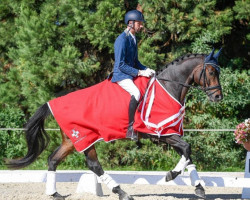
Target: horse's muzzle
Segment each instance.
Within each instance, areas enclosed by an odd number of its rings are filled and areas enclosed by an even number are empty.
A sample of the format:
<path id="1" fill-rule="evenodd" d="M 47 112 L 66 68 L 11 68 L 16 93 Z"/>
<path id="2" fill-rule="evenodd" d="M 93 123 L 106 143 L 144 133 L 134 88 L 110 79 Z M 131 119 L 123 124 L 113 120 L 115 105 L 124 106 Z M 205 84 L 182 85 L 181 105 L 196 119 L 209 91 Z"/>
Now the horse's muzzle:
<path id="1" fill-rule="evenodd" d="M 213 102 L 218 102 L 222 100 L 223 99 L 223 95 L 221 94 L 215 94 L 217 93 L 214 94 L 209 96 L 209 100 Z"/>

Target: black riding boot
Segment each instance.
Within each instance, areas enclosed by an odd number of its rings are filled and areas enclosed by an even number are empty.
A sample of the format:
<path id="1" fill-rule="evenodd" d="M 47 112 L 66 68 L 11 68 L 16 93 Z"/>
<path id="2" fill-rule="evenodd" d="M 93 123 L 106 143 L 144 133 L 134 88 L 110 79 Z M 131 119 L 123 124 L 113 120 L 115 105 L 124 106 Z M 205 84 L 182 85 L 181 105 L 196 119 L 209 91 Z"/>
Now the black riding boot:
<path id="1" fill-rule="evenodd" d="M 134 118 L 135 113 L 137 106 L 138 103 L 134 96 L 131 96 L 131 98 L 129 106 L 129 126 L 127 130 L 126 137 L 127 138 L 131 138 L 132 140 L 136 140 L 138 139 L 137 135 L 134 130 L 133 128 Z"/>

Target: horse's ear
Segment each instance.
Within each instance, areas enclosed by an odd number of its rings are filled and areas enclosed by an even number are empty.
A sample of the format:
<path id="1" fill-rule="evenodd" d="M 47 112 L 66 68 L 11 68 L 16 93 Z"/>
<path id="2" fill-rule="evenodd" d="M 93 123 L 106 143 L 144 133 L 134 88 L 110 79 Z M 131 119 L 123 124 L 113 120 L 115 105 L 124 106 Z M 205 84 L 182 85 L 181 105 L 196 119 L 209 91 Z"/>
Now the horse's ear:
<path id="1" fill-rule="evenodd" d="M 207 61 L 211 60 L 212 57 L 213 59 L 214 50 L 216 49 L 213 48 L 212 52 L 208 55 L 206 59 Z"/>
<path id="2" fill-rule="evenodd" d="M 222 48 L 214 55 L 214 57 L 218 62 L 218 58 L 221 52 Z"/>

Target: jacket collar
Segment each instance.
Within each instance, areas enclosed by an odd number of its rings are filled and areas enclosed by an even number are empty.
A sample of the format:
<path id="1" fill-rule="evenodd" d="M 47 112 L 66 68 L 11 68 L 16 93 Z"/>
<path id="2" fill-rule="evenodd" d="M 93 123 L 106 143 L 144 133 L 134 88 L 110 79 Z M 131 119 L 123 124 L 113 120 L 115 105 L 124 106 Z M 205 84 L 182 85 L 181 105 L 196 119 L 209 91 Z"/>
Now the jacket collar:
<path id="1" fill-rule="evenodd" d="M 135 45 L 136 47 L 137 43 L 136 38 L 128 29 L 124 29 L 126 30 L 124 31 L 127 36 L 129 37 L 130 42 L 132 42 L 134 46 Z"/>

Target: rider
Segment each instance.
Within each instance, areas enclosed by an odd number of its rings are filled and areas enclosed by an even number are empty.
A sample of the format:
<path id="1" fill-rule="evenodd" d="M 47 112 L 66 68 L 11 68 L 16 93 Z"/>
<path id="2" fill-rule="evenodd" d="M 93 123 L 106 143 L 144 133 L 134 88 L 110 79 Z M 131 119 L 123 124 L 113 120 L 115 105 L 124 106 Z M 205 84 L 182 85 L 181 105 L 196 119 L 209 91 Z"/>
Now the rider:
<path id="1" fill-rule="evenodd" d="M 113 72 L 113 76 L 111 80 L 113 82 L 115 82 L 125 90 L 131 95 L 129 106 L 129 125 L 127 130 L 126 137 L 136 140 L 138 136 L 134 133 L 133 126 L 134 120 L 134 116 L 140 96 L 140 92 L 136 85 L 134 84 L 133 79 L 138 76 L 144 76 L 149 77 L 155 74 L 155 71 L 146 67 L 139 62 L 138 57 L 137 42 L 135 36 L 136 33 L 140 32 L 143 27 L 144 17 L 140 11 L 136 10 L 132 10 L 127 12 L 125 16 L 125 23 L 127 27 L 124 32 L 119 35 L 116 40 L 114 46 L 115 62 Z"/>

